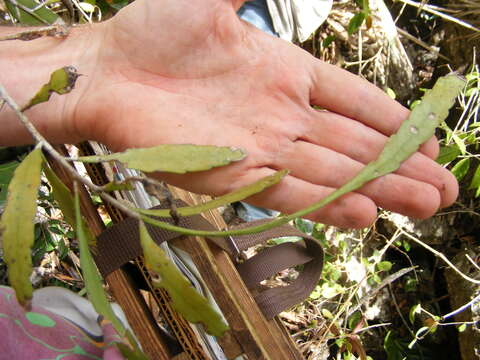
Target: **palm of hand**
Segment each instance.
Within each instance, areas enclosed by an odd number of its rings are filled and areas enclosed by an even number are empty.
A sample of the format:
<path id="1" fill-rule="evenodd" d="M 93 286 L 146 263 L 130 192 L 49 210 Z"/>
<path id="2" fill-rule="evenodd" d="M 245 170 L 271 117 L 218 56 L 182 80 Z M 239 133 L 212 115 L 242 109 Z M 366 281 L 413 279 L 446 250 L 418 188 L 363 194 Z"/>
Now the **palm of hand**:
<path id="1" fill-rule="evenodd" d="M 364 164 L 376 158 L 387 138 L 405 117 L 408 112 L 376 88 L 332 66 L 320 63 L 298 48 L 262 33 L 238 20 L 229 1 L 179 2 L 144 2 L 140 0 L 126 9 L 108 24 L 105 41 L 112 46 L 104 46 L 99 58 L 100 83 L 93 80 L 90 88 L 95 89 L 94 96 L 85 95 L 81 103 L 97 110 L 83 121 L 90 136 L 120 151 L 126 148 L 151 146 L 161 143 L 187 143 L 234 146 L 246 149 L 247 159 L 226 167 L 183 176 L 158 174 L 168 182 L 196 192 L 218 195 L 255 181 L 277 169 L 288 168 L 292 172 L 280 184 L 250 199 L 252 203 L 290 213 L 315 202 L 354 176 Z M 398 172 L 373 181 L 356 193 L 349 194 L 311 216 L 314 220 L 345 227 L 363 227 L 374 221 L 377 205 L 391 210 L 418 217 L 430 216 L 441 206 L 450 204 L 456 196 L 457 188 L 453 177 L 429 158 L 436 156 L 437 146 L 432 140 L 424 148 L 405 163 Z M 331 111 L 316 111 L 309 104 L 319 105 Z"/>

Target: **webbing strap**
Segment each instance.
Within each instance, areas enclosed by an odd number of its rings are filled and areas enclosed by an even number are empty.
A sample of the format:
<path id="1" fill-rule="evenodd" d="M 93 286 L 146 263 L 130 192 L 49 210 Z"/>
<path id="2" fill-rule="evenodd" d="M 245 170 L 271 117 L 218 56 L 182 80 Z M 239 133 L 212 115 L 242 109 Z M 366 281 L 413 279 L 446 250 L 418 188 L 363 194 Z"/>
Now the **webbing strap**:
<path id="1" fill-rule="evenodd" d="M 318 283 L 321 274 L 323 263 L 323 251 L 319 243 L 313 238 L 288 225 L 283 225 L 261 233 L 231 237 L 228 242 L 225 238 L 207 238 L 235 258 L 237 250 L 245 250 L 253 246 L 266 243 L 269 239 L 290 236 L 301 237 L 303 241 L 285 243 L 271 247 L 267 247 L 254 256 L 236 265 L 240 275 L 248 288 L 252 290 L 257 290 L 260 282 L 287 268 L 299 265 L 304 265 L 299 275 L 290 285 L 266 289 L 259 292 L 255 291 L 254 298 L 267 319 L 271 319 L 279 313 L 305 300 L 310 294 Z M 108 228 L 98 236 L 95 257 L 97 267 L 104 277 L 142 254 L 139 238 L 138 227 L 138 220 L 131 218 L 127 219 Z M 186 228 L 206 230 L 216 230 L 209 222 L 199 215 L 180 217 L 178 225 Z M 157 244 L 177 238 L 179 234 L 146 224 L 150 234 Z M 269 220 L 261 220 L 240 225 L 234 228 L 242 228 L 259 224 Z M 173 224 L 173 220 L 169 218 L 162 218 L 162 220 Z M 186 206 L 179 199 L 176 206 Z M 235 245 L 231 246 L 230 239 Z"/>

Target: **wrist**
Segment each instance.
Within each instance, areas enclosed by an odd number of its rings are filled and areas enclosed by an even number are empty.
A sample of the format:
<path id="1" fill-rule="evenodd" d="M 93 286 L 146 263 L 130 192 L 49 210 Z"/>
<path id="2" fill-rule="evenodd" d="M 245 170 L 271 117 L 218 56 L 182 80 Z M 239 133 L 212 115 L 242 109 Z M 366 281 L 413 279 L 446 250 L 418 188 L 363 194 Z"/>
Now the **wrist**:
<path id="1" fill-rule="evenodd" d="M 90 74 L 95 66 L 96 58 L 102 35 L 102 24 L 97 24 L 71 28 L 69 35 L 65 38 L 56 38 L 46 37 L 30 41 L 8 41 L 0 42 L 0 66 L 0 82 L 19 106 L 24 106 L 49 79 L 52 72 L 64 66 L 74 66 L 80 74 Z M 90 81 L 88 76 L 80 76 L 77 81 L 75 87 L 70 93 L 63 95 L 53 94 L 48 102 L 36 105 L 25 113 L 43 136 L 53 143 L 71 143 L 83 140 L 74 120 L 77 104 L 82 95 L 86 90 Z M 5 105 L 0 112 L 0 124 L 3 131 L 0 132 L 0 145 L 16 145 L 33 142 L 31 137 L 12 111 Z M 0 28 L 0 36 L 21 31 L 18 28 Z"/>

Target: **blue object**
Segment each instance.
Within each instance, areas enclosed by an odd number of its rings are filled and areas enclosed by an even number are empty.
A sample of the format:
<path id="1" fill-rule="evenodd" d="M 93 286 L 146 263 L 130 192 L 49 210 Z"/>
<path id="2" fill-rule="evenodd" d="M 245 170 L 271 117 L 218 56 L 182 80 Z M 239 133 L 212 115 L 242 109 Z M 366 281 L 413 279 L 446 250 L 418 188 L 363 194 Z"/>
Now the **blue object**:
<path id="1" fill-rule="evenodd" d="M 274 31 L 272 19 L 269 12 L 268 7 L 265 0 L 256 0 L 252 1 L 248 1 L 239 9 L 237 13 L 240 18 L 250 23 L 259 29 L 271 35 L 278 36 Z"/>

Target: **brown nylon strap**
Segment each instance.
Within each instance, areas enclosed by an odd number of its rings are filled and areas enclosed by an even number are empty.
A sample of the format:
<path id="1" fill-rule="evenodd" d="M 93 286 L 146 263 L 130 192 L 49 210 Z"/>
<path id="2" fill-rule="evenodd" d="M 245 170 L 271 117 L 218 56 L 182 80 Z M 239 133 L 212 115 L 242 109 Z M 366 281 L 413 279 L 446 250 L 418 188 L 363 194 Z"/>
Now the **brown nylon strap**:
<path id="1" fill-rule="evenodd" d="M 284 237 L 289 237 L 293 236 L 298 237 L 305 238 L 308 236 L 288 224 L 286 224 L 270 229 L 269 229 L 260 233 L 245 235 L 236 236 L 234 237 L 239 250 L 245 250 L 255 245 L 263 243 L 267 240 L 275 238 Z M 240 229 L 248 227 L 257 226 L 271 221 L 271 219 L 263 219 L 251 222 L 245 223 L 235 226 L 235 229 Z"/>
<path id="2" fill-rule="evenodd" d="M 281 271 L 294 266 L 301 265 L 313 260 L 313 258 L 307 252 L 306 247 L 300 244 L 288 242 L 264 249 L 256 255 L 237 265 L 237 269 L 242 277 L 247 287 L 250 288 L 256 287 L 260 282 L 276 274 Z"/>
<path id="3" fill-rule="evenodd" d="M 319 243 L 313 239 L 308 237 L 304 238 L 308 253 L 313 259 L 304 265 L 304 267 L 297 278 L 293 283 L 285 287 L 270 288 L 263 291 L 254 297 L 259 306 L 267 319 L 271 319 L 278 314 L 283 311 L 290 308 L 303 301 L 308 297 L 318 283 L 321 275 L 323 264 L 323 250 Z M 284 249 L 280 249 L 274 256 L 276 257 L 290 256 L 286 253 L 283 253 Z"/>
<path id="4" fill-rule="evenodd" d="M 285 243 L 265 249 L 253 257 L 236 266 L 248 289 L 256 288 L 259 283 L 280 271 L 290 267 L 303 264 L 304 268 L 294 282 L 288 286 L 268 289 L 261 292 L 254 297 L 265 316 L 269 319 L 307 298 L 318 282 L 321 274 L 323 262 L 323 250 L 317 241 L 287 224 L 261 233 L 237 236 L 231 238 L 237 248 L 241 251 L 253 246 L 264 243 L 269 239 L 290 236 L 295 236 L 303 238 L 305 245 L 300 242 L 292 243 Z M 98 237 L 95 259 L 100 272 L 105 276 L 142 254 L 138 231 L 138 220 L 131 218 L 127 219 L 108 228 Z M 200 215 L 181 217 L 178 225 L 189 229 L 215 230 L 213 226 Z M 157 244 L 177 238 L 179 234 L 156 227 L 147 225 L 150 235 Z M 237 255 L 229 242 L 222 238 L 208 238 L 231 255 Z M 257 225 L 270 221 L 267 219 L 239 225 L 236 229 Z M 173 221 L 168 217 L 160 219 L 173 225 Z M 177 206 L 186 206 L 181 200 L 177 200 Z"/>
<path id="5" fill-rule="evenodd" d="M 142 254 L 142 250 L 139 240 L 138 220 L 130 217 L 109 227 L 98 236 L 97 249 L 95 256 L 95 261 L 100 272 L 104 277 Z M 201 216 L 180 217 L 178 226 L 192 229 L 209 230 L 216 230 L 210 223 Z M 177 238 L 182 235 L 177 233 L 146 224 L 152 238 L 157 244 Z M 231 248 L 223 238 L 212 238 L 210 240 L 230 254 L 234 251 Z M 171 224 L 175 224 L 171 218 L 163 218 L 160 220 Z M 177 204 L 178 207 L 187 205 L 178 199 Z M 159 209 L 163 207 L 159 206 L 152 209 Z"/>

